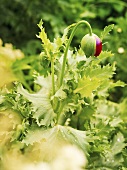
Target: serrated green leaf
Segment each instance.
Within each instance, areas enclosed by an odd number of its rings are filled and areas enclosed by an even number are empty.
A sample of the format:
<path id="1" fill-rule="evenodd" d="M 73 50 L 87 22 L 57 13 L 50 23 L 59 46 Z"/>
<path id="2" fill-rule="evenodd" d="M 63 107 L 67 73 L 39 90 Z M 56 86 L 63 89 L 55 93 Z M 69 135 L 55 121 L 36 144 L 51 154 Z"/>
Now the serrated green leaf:
<path id="1" fill-rule="evenodd" d="M 111 51 L 102 51 L 100 55 L 98 57 L 99 60 L 101 61 L 109 57 L 113 57 L 114 55 L 115 54 L 111 53 Z"/>
<path id="2" fill-rule="evenodd" d="M 60 47 L 62 46 L 64 42 L 63 43 L 62 38 L 58 37 L 59 38 L 54 39 L 54 41 L 53 45 L 55 50 L 54 53 L 56 53 L 58 52 Z M 55 51 L 56 51 L 57 52 L 55 52 Z"/>
<path id="3" fill-rule="evenodd" d="M 74 26 L 75 26 L 75 22 L 74 24 L 72 24 L 66 28 L 64 29 L 64 33 L 62 37 L 62 41 L 65 42 L 67 41 L 67 35 L 70 29 Z"/>
<path id="4" fill-rule="evenodd" d="M 98 100 L 96 104 L 97 110 L 98 113 L 102 113 L 101 114 L 105 120 L 105 115 L 107 119 L 108 116 L 111 120 L 111 118 L 110 116 L 118 116 L 119 111 L 119 107 L 117 103 L 112 102 L 105 100 Z"/>
<path id="5" fill-rule="evenodd" d="M 126 83 L 123 82 L 119 80 L 118 81 L 114 83 L 112 82 L 110 86 L 110 88 L 118 87 L 122 87 L 126 86 Z"/>
<path id="6" fill-rule="evenodd" d="M 113 127 L 118 127 L 121 122 L 122 124 L 122 119 L 119 117 L 114 118 L 110 123 L 110 126 Z"/>
<path id="7" fill-rule="evenodd" d="M 91 78 L 96 77 L 100 79 L 112 78 L 111 77 L 113 76 L 115 68 L 114 65 L 107 65 L 102 67 L 99 65 L 96 67 L 92 67 L 90 66 L 85 69 L 83 73 L 85 76 L 89 76 Z"/>
<path id="8" fill-rule="evenodd" d="M 97 89 L 99 87 L 100 83 L 99 79 L 98 79 L 95 77 L 92 78 L 84 76 L 83 78 L 79 80 L 78 85 L 78 86 L 74 91 L 74 93 L 80 93 L 82 97 L 91 97 L 93 91 Z"/>
<path id="9" fill-rule="evenodd" d="M 125 141 L 124 137 L 122 133 L 118 132 L 114 137 L 111 148 L 112 153 L 115 155 L 121 152 L 122 152 L 123 149 L 126 145 L 124 141 Z"/>
<path id="10" fill-rule="evenodd" d="M 62 140 L 68 142 L 72 144 L 74 144 L 81 148 L 85 153 L 87 149 L 86 148 L 88 145 L 87 141 L 86 132 L 84 131 L 77 130 L 70 127 L 60 126 L 62 125 L 58 125 L 48 129 L 43 129 L 29 130 L 27 134 L 26 138 L 23 139 L 22 143 L 25 143 L 27 145 L 32 145 L 37 142 L 40 143 L 40 142 L 44 142 L 48 144 L 52 143 L 56 140 Z"/>
<path id="11" fill-rule="evenodd" d="M 50 99 L 50 88 L 51 88 L 50 84 L 51 84 L 49 80 L 51 78 L 49 77 L 45 77 L 47 78 L 41 77 L 39 77 L 36 82 L 38 82 L 41 86 L 42 84 L 42 87 L 39 92 L 32 94 L 30 93 L 26 90 L 20 85 L 18 85 L 17 89 L 18 93 L 22 94 L 28 101 L 32 102 L 33 112 L 34 112 L 33 114 L 33 118 L 35 118 L 39 126 L 43 125 L 48 126 L 52 124 L 53 122 L 54 117 L 56 116 L 53 110 Z M 39 79 L 42 78 L 42 81 Z"/>
<path id="12" fill-rule="evenodd" d="M 63 138 L 64 136 L 64 139 L 72 143 L 73 144 L 77 145 L 79 147 L 85 152 L 86 152 L 86 146 L 88 146 L 86 135 L 86 132 L 84 131 L 77 130 L 73 128 L 69 127 L 60 126 L 60 131 Z"/>
<path id="13" fill-rule="evenodd" d="M 88 79 L 92 79 L 90 80 L 94 82 L 91 82 L 91 85 L 93 88 L 92 90 L 96 90 L 97 88 L 97 92 L 96 93 L 101 96 L 105 96 L 107 95 L 107 91 L 110 87 L 111 83 L 109 79 L 112 78 L 113 74 L 114 74 L 115 66 L 116 65 L 109 65 L 109 64 L 105 66 L 101 67 L 103 66 L 98 65 L 94 65 L 95 63 L 91 65 L 90 65 L 84 69 L 83 74 L 85 76 L 90 78 Z M 91 87 L 88 86 L 88 90 L 86 88 L 86 91 L 91 91 L 90 90 Z M 79 80 L 78 87 L 80 82 Z M 94 80 L 95 78 L 96 80 L 96 81 Z M 98 83 L 98 84 L 95 83 L 99 82 Z M 85 81 L 84 82 L 85 84 Z M 85 89 L 85 86 L 84 87 Z"/>
<path id="14" fill-rule="evenodd" d="M 36 36 L 41 39 L 43 44 L 42 44 L 47 55 L 49 60 L 51 60 L 51 58 L 50 54 L 53 50 L 53 45 L 48 38 L 44 28 L 43 28 L 42 24 L 43 24 L 42 20 L 41 20 L 38 25 L 41 30 L 42 31 L 38 33 L 40 34 Z"/>
<path id="15" fill-rule="evenodd" d="M 91 117 L 95 112 L 95 111 L 94 107 L 87 105 L 89 106 L 84 107 L 82 111 L 79 116 L 79 117 L 81 120 L 79 121 L 86 120 L 87 118 L 91 118 Z"/>
<path id="16" fill-rule="evenodd" d="M 42 18 L 39 23 L 40 24 L 37 24 L 40 29 L 42 29 L 44 27 L 42 26 L 43 24 Z"/>
<path id="17" fill-rule="evenodd" d="M 110 25 L 105 27 L 103 32 L 101 34 L 101 40 L 103 40 L 110 31 L 114 28 L 114 24 L 112 24 Z"/>
<path id="18" fill-rule="evenodd" d="M 45 95 L 46 94 L 48 93 L 48 95 L 51 91 L 50 92 L 52 85 L 52 81 L 51 83 L 52 79 L 50 75 L 46 76 L 48 77 L 41 76 L 37 76 L 35 80 L 35 83 L 41 86 L 43 88 L 41 90 L 45 89 L 45 93 L 46 91 Z M 43 93 L 43 95 L 44 95 L 44 94 Z"/>
<path id="19" fill-rule="evenodd" d="M 47 37 L 47 35 L 44 29 L 45 28 L 43 28 L 40 33 L 39 36 L 39 37 L 42 41 L 44 45 L 44 48 L 48 51 L 52 51 L 53 47 L 51 42 L 50 41 Z"/>
<path id="20" fill-rule="evenodd" d="M 104 96 L 105 97 L 109 95 L 108 90 L 110 87 L 110 81 L 106 81 L 108 80 L 106 79 L 102 81 L 101 80 L 101 84 L 98 89 L 96 93 L 100 96 Z"/>
<path id="21" fill-rule="evenodd" d="M 49 140 L 52 140 L 56 135 L 56 129 L 54 128 L 48 128 L 50 129 L 43 128 L 39 128 L 41 129 L 29 130 L 28 131 L 27 136 L 23 139 L 22 143 L 25 143 L 27 145 L 32 145 L 37 142 L 38 142 L 38 143 L 42 141 L 47 142 L 52 142 Z"/>
<path id="22" fill-rule="evenodd" d="M 92 61 L 93 66 L 94 65 L 100 64 L 99 63 L 104 61 L 108 58 L 115 56 L 113 55 L 115 54 L 111 53 L 111 51 L 102 51 L 100 55 L 99 54 L 98 58 L 97 58 Z"/>
<path id="23" fill-rule="evenodd" d="M 56 97 L 60 99 L 58 100 L 62 100 L 66 98 L 67 96 L 65 92 L 63 90 L 62 85 L 60 89 L 56 91 L 55 96 L 54 94 L 53 98 Z"/>

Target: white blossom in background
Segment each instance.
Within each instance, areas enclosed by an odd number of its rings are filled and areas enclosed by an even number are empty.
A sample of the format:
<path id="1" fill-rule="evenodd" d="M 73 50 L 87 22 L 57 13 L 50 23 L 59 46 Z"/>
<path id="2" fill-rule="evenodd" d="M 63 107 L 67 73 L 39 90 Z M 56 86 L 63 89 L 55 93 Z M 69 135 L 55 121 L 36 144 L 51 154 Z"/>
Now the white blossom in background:
<path id="1" fill-rule="evenodd" d="M 120 29 L 119 27 L 117 30 L 118 33 L 121 33 L 122 31 L 121 27 Z"/>
<path id="2" fill-rule="evenodd" d="M 68 146 L 65 146 L 60 150 L 59 155 L 57 155 L 56 159 L 53 161 L 52 166 L 52 170 L 82 170 L 82 166 L 83 167 L 86 165 L 87 161 L 85 157 L 83 152 L 76 147 L 71 145 L 66 145 Z"/>
<path id="3" fill-rule="evenodd" d="M 118 53 L 122 54 L 123 52 L 124 54 L 124 50 L 125 51 L 123 47 L 119 47 L 118 49 Z"/>
<path id="4" fill-rule="evenodd" d="M 85 157 L 83 152 L 76 147 L 71 145 L 69 145 L 62 147 L 58 152 L 58 153 L 54 160 L 50 163 L 43 163 L 45 162 L 34 164 L 28 164 L 24 165 L 22 169 L 20 170 L 83 170 L 83 166 L 84 168 L 87 163 L 87 161 L 86 157 Z"/>

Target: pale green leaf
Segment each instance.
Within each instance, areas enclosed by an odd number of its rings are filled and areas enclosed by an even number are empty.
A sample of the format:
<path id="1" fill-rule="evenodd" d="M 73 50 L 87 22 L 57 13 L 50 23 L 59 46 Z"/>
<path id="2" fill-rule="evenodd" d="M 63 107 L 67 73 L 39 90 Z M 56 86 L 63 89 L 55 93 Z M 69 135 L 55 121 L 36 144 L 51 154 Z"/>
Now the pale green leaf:
<path id="1" fill-rule="evenodd" d="M 87 140 L 86 133 L 85 131 L 82 131 L 69 127 L 60 126 L 60 131 L 63 138 L 68 141 L 71 142 L 71 143 L 76 145 L 81 148 L 85 153 L 86 151 L 86 146 L 88 146 Z"/>
<path id="2" fill-rule="evenodd" d="M 98 79 L 95 77 L 92 78 L 84 76 L 83 78 L 79 80 L 78 85 L 78 86 L 74 91 L 74 93 L 80 93 L 82 97 L 90 97 L 95 89 L 96 91 L 98 87 L 99 87 L 100 83 L 99 79 Z"/>
<path id="3" fill-rule="evenodd" d="M 54 49 L 52 51 L 54 55 L 55 59 L 60 51 L 60 47 L 61 48 L 64 42 L 63 43 L 62 38 L 58 37 L 56 38 L 55 38 L 53 43 L 52 44 Z"/>
<path id="4" fill-rule="evenodd" d="M 98 58 L 96 58 L 92 61 L 92 65 L 96 65 L 100 63 L 101 62 L 105 61 L 106 59 L 114 56 L 113 52 L 112 54 L 111 51 L 102 51 L 100 55 L 99 54 Z"/>
<path id="5" fill-rule="evenodd" d="M 42 18 L 39 23 L 40 24 L 37 24 L 40 29 L 42 29 L 44 27 L 42 26 L 43 24 Z"/>
<path id="6" fill-rule="evenodd" d="M 122 152 L 123 149 L 126 145 L 124 141 L 125 141 L 124 137 L 122 133 L 118 132 L 114 137 L 111 148 L 112 153 L 115 155 Z"/>
<path id="7" fill-rule="evenodd" d="M 50 91 L 49 91 L 52 87 L 52 78 L 49 74 L 47 77 L 41 76 L 37 76 L 35 80 L 35 83 L 39 85 L 44 89 L 49 92 L 47 93 L 50 93 Z"/>
<path id="8" fill-rule="evenodd" d="M 66 98 L 67 96 L 65 92 L 63 90 L 62 85 L 59 90 L 58 89 L 53 97 L 53 98 L 56 97 L 60 99 L 58 100 L 62 100 Z"/>
<path id="9" fill-rule="evenodd" d="M 114 56 L 113 52 L 112 54 L 111 51 L 102 51 L 100 55 L 98 57 L 99 61 L 101 61 L 109 57 L 109 58 Z"/>
<path id="10" fill-rule="evenodd" d="M 42 41 L 44 45 L 44 48 L 47 50 L 50 50 L 50 52 L 53 48 L 52 44 L 48 38 L 47 39 L 47 34 L 45 32 L 44 28 L 43 28 L 40 33 L 39 36 L 39 37 Z M 50 49 L 48 49 L 48 48 L 49 48 Z"/>
<path id="11" fill-rule="evenodd" d="M 102 79 L 111 78 L 114 73 L 115 67 L 114 69 L 114 65 L 107 65 L 102 67 L 100 65 L 93 67 L 89 66 L 85 69 L 83 73 L 85 76 L 89 76 L 90 78 L 95 77 L 100 78 L 98 79 Z"/>
<path id="12" fill-rule="evenodd" d="M 38 33 L 40 34 L 36 36 L 41 39 L 43 44 L 42 44 L 47 55 L 50 61 L 51 59 L 50 53 L 53 51 L 53 45 L 48 38 L 44 28 L 43 25 L 43 24 L 42 20 L 41 20 L 38 25 L 41 30 L 42 31 Z"/>
<path id="13" fill-rule="evenodd" d="M 98 114 L 97 116 L 101 117 L 103 121 L 108 119 L 112 119 L 110 118 L 115 119 L 113 118 L 118 117 L 119 113 L 119 105 L 116 103 L 109 101 L 102 99 L 104 100 L 97 100 L 96 102 L 96 106 L 97 110 L 96 108 L 97 113 L 100 113 L 100 115 Z"/>
<path id="14" fill-rule="evenodd" d="M 112 32 L 113 27 L 114 29 L 114 24 L 112 24 L 110 25 L 105 27 L 104 30 L 101 34 L 101 40 L 102 40 L 108 35 L 111 30 Z"/>
<path id="15" fill-rule="evenodd" d="M 110 88 L 110 81 L 107 81 L 107 79 L 103 80 L 102 80 L 100 85 L 97 91 L 96 90 L 96 94 L 98 94 L 100 96 L 104 96 L 105 97 L 109 95 L 108 89 Z"/>
<path id="16" fill-rule="evenodd" d="M 119 80 L 118 81 L 114 83 L 112 82 L 110 86 L 110 88 L 119 87 L 123 87 L 127 85 L 123 82 Z"/>
<path id="17" fill-rule="evenodd" d="M 110 123 L 110 126 L 113 127 L 118 127 L 121 122 L 122 124 L 122 119 L 119 117 L 114 118 Z"/>
<path id="18" fill-rule="evenodd" d="M 50 142 L 48 143 L 52 142 L 52 141 L 55 137 L 57 134 L 56 127 L 52 128 L 45 129 L 47 128 L 41 128 L 33 130 L 28 130 L 27 136 L 23 139 L 22 143 L 25 143 L 27 145 L 32 145 L 37 142 L 39 143 L 42 142 Z"/>
<path id="19" fill-rule="evenodd" d="M 22 94 L 28 101 L 32 102 L 33 112 L 34 112 L 33 114 L 33 118 L 35 118 L 39 126 L 42 125 L 48 126 L 53 123 L 53 120 L 55 116 L 55 114 L 52 107 L 49 94 L 50 90 L 48 89 L 46 89 L 51 86 L 49 85 L 48 87 L 48 83 L 47 86 L 47 87 L 43 84 L 44 86 L 41 88 L 39 92 L 32 94 L 30 93 L 26 90 L 25 90 L 20 84 L 17 88 L 18 93 Z M 42 80 L 43 82 L 43 77 Z M 46 80 L 47 81 L 48 77 Z M 50 81 L 49 83 L 50 84 Z"/>
<path id="20" fill-rule="evenodd" d="M 43 129 L 29 130 L 27 134 L 26 138 L 24 138 L 22 142 L 26 144 L 27 145 L 31 145 L 37 142 L 40 143 L 40 142 L 44 142 L 48 144 L 53 143 L 54 143 L 55 140 L 62 140 L 72 144 L 76 145 L 81 148 L 85 153 L 86 151 L 86 146 L 88 146 L 86 134 L 86 132 L 84 131 L 77 130 L 70 127 L 63 126 L 59 125 L 58 125 L 48 129 Z"/>

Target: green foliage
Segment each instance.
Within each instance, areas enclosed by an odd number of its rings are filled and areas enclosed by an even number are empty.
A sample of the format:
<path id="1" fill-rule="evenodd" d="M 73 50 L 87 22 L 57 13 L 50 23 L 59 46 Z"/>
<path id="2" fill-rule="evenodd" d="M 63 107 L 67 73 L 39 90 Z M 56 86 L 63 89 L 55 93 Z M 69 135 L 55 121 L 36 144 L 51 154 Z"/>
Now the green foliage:
<path id="1" fill-rule="evenodd" d="M 46 154 L 47 146 L 57 143 L 59 149 L 61 143 L 69 143 L 76 146 L 82 150 L 87 157 L 89 163 L 85 165 L 87 169 L 112 169 L 127 168 L 126 161 L 126 144 L 127 136 L 126 129 L 122 128 L 126 126 L 126 100 L 118 104 L 110 100 L 110 91 L 116 87 L 124 87 L 125 83 L 121 81 L 114 81 L 113 79 L 116 69 L 115 63 L 106 63 L 106 61 L 112 59 L 113 55 L 110 51 L 103 51 L 98 58 L 93 57 L 87 58 L 86 57 L 81 49 L 68 50 L 62 85 L 60 87 L 60 80 L 62 71 L 63 59 L 64 53 L 69 41 L 67 37 L 68 33 L 74 24 L 71 25 L 64 30 L 63 36 L 56 38 L 52 43 L 49 39 L 41 21 L 38 25 L 40 29 L 40 33 L 37 37 L 41 39 L 43 50 L 41 54 L 42 60 L 42 72 L 38 71 L 35 75 L 33 84 L 36 88 L 32 91 L 19 83 L 16 83 L 14 88 L 9 91 L 2 90 L 1 94 L 0 107 L 4 118 L 4 112 L 11 110 L 12 114 L 14 113 L 19 116 L 15 120 L 20 120 L 10 132 L 3 131 L 3 136 L 7 133 L 10 135 L 8 140 L 4 142 L 9 146 L 16 149 L 22 151 L 22 156 L 27 156 L 31 148 L 33 153 L 40 152 L 42 156 L 43 154 Z M 1 150 L 0 157 L 6 160 L 5 154 L 9 154 L 6 147 Z M 111 25 L 106 27 L 101 34 L 103 37 L 111 31 Z M 50 157 L 44 159 L 40 155 L 36 161 L 49 161 Z M 19 67 L 23 68 L 23 63 L 28 63 L 24 60 L 19 60 Z M 18 62 L 14 64 L 16 70 Z M 36 64 L 34 66 L 36 69 Z"/>
<path id="2" fill-rule="evenodd" d="M 101 40 L 103 40 L 106 35 L 109 34 L 110 31 L 114 28 L 114 24 L 108 26 L 106 26 L 101 36 Z"/>
<path id="3" fill-rule="evenodd" d="M 36 94 L 30 94 L 26 91 L 20 86 L 18 86 L 18 90 L 17 88 L 18 93 L 24 96 L 28 101 L 32 103 L 33 110 L 32 108 L 32 110 L 34 113 L 32 117 L 35 119 L 39 127 L 40 126 L 47 126 L 51 125 L 55 116 L 55 114 L 53 110 L 52 106 L 50 102 L 49 97 L 50 94 L 49 94 L 51 90 L 51 77 L 46 77 L 48 78 L 43 79 L 43 77 L 40 79 L 42 79 L 41 83 L 42 89 L 40 89 L 40 91 Z M 29 112 L 28 110 L 27 115 Z M 26 117 L 28 116 L 26 115 L 25 115 Z M 43 96 L 41 95 L 44 94 Z M 44 84 L 43 82 L 44 80 Z M 50 85 L 47 85 L 48 84 Z"/>
<path id="4" fill-rule="evenodd" d="M 92 120 L 92 123 L 90 120 L 89 132 L 93 131 L 92 136 L 93 134 L 93 140 L 91 140 L 92 139 L 90 135 L 90 141 L 91 143 L 92 141 L 91 150 L 90 148 L 91 158 L 90 156 L 91 166 L 90 164 L 89 169 L 91 168 L 95 169 L 99 169 L 102 167 L 108 168 L 111 169 L 117 169 L 124 166 L 124 159 L 123 161 L 124 153 L 124 149 L 126 145 L 125 142 L 125 137 L 123 133 L 122 134 L 119 127 L 124 123 L 120 116 L 119 107 L 119 105 L 111 102 L 112 103 L 103 100 L 102 102 L 101 100 L 97 102 L 97 114 L 95 114 Z M 100 152 L 101 150 L 101 154 L 100 156 Z M 98 163 L 98 159 L 100 160 Z"/>
<path id="5" fill-rule="evenodd" d="M 10 42 L 17 46 L 16 47 L 24 49 L 25 53 L 30 54 L 34 54 L 39 53 L 41 49 L 40 43 L 41 42 L 37 41 L 35 34 L 38 32 L 38 28 L 35 25 L 39 22 L 42 17 L 44 22 L 45 20 L 45 27 L 47 28 L 49 36 L 52 39 L 55 35 L 55 37 L 60 34 L 67 25 L 77 20 L 78 17 L 77 12 L 79 14 L 80 11 L 83 5 L 78 2 L 73 3 L 73 0 L 65 1 L 55 0 L 51 1 L 43 0 L 43 2 L 40 0 L 35 1 L 27 0 L 28 1 L 16 0 L 11 1 L 6 0 L 6 1 L 2 0 L 0 3 L 0 9 L 1 13 L 0 18 L 1 22 L 0 27 L 1 25 L 1 32 L 0 36 L 4 41 L 5 42 Z M 53 6 L 54 8 L 55 6 L 55 10 L 51 10 Z"/>
<path id="6" fill-rule="evenodd" d="M 127 4 L 125 1 L 117 0 L 104 1 L 100 0 L 83 0 L 79 1 L 71 0 L 66 1 L 58 0 L 46 1 L 48 0 L 38 0 L 34 1 L 28 0 L 24 1 L 20 0 L 1 0 L 0 3 L 0 25 L 1 29 L 0 36 L 4 42 L 12 42 L 14 46 L 19 47 L 25 52 L 26 56 L 20 51 L 23 57 L 18 58 L 17 50 L 8 44 L 3 45 L 0 41 L 1 80 L 0 101 L 0 169 L 5 170 L 15 170 L 13 165 L 20 167 L 20 159 L 22 167 L 25 163 L 42 162 L 46 163 L 45 168 L 56 170 L 54 167 L 54 159 L 56 162 L 56 153 L 58 153 L 58 157 L 62 157 L 61 151 L 61 147 L 68 143 L 82 150 L 86 156 L 88 162 L 82 165 L 83 168 L 71 167 L 70 169 L 111 170 L 123 170 L 127 169 L 127 120 L 126 112 L 127 108 L 127 97 L 126 75 L 127 71 L 126 62 L 126 41 L 127 13 L 126 15 Z M 75 36 L 71 45 L 77 47 L 68 49 L 67 58 L 62 85 L 60 87 L 60 80 L 62 69 L 63 57 L 71 30 L 75 26 L 75 22 L 84 19 L 90 22 L 93 28 L 93 32 L 100 36 L 103 41 L 103 50 L 97 58 L 91 57 L 87 59 L 79 45 L 81 39 L 88 31 L 85 26 L 80 27 L 80 31 L 77 31 Z M 58 159 L 57 165 L 57 169 L 61 169 L 58 164 L 64 165 L 68 159 L 63 163 Z M 36 35 L 39 26 L 40 31 L 36 39 Z M 75 163 L 78 159 L 71 162 Z M 12 83 L 16 81 L 21 83 Z M 11 82 L 11 86 L 7 85 Z M 41 52 L 40 56 L 37 54 Z M 36 26 L 39 21 L 38 27 Z"/>
<path id="7" fill-rule="evenodd" d="M 97 0 L 99 1 L 89 0 L 83 0 L 79 1 L 73 0 L 64 1 L 60 0 L 51 0 L 53 1 L 41 0 L 32 1 L 30 0 L 25 1 L 19 0 L 11 0 L 13 1 L 5 0 L 0 0 L 0 10 L 1 11 L 0 18 L 0 28 L 1 26 L 0 38 L 2 38 L 4 42 L 8 42 L 14 44 L 18 48 L 22 49 L 27 54 L 31 55 L 40 53 L 41 49 L 40 42 L 36 38 L 36 33 L 38 32 L 38 28 L 35 25 L 40 21 L 41 17 L 45 23 L 45 27 L 48 35 L 51 40 L 56 37 L 62 34 L 64 28 L 65 28 L 72 23 L 76 22 L 82 19 L 88 20 L 95 29 L 98 35 L 100 31 L 96 29 L 102 29 L 109 24 L 108 20 L 111 16 L 116 18 L 111 23 L 112 25 L 117 17 L 124 17 L 127 6 L 126 2 L 122 0 L 115 0 L 105 1 Z M 83 28 L 77 35 L 73 43 L 77 45 L 86 32 Z M 55 10 L 51 10 L 53 6 Z"/>
<path id="8" fill-rule="evenodd" d="M 85 153 L 86 151 L 85 145 L 86 146 L 88 145 L 86 139 L 86 133 L 83 131 L 79 131 L 70 127 L 66 127 L 58 125 L 52 128 L 48 129 L 43 129 L 44 128 L 40 129 L 33 130 L 28 131 L 27 136 L 23 141 L 26 145 L 34 145 L 32 144 L 38 142 L 42 141 L 46 141 L 50 146 L 50 142 L 54 142 L 54 140 L 56 140 L 60 139 L 61 141 L 63 140 L 68 141 L 72 144 L 76 144 L 77 145 L 83 150 L 84 150 Z M 43 132 L 42 134 L 41 129 Z"/>
<path id="9" fill-rule="evenodd" d="M 84 75 L 84 77 L 80 79 L 78 83 L 78 87 L 75 89 L 74 93 L 80 93 L 83 99 L 83 97 L 89 97 L 93 94 L 91 93 L 96 90 L 99 86 L 99 81 L 95 78 L 91 78 L 87 77 L 87 79 Z"/>
<path id="10" fill-rule="evenodd" d="M 114 38 L 110 40 L 112 41 L 111 42 L 110 46 L 107 44 L 110 49 L 112 48 L 112 51 L 116 52 L 115 53 L 115 59 L 114 57 L 112 61 L 111 59 L 111 62 L 115 60 L 117 65 L 117 73 L 115 77 L 113 77 L 117 80 L 119 79 L 125 82 L 126 84 L 127 80 L 126 82 L 126 76 L 125 76 L 127 72 L 127 69 L 125 61 L 126 61 L 127 55 L 125 48 L 126 50 L 126 27 L 125 29 L 126 25 L 127 15 L 126 13 L 124 17 L 119 17 L 116 19 L 115 20 L 111 16 L 110 21 L 114 20 L 116 22 L 115 23 L 116 26 L 114 27 L 113 34 Z M 127 92 L 127 88 L 126 87 L 123 89 L 121 89 L 121 94 L 120 99 L 126 97 Z M 113 93 L 117 94 L 117 89 L 116 92 Z"/>

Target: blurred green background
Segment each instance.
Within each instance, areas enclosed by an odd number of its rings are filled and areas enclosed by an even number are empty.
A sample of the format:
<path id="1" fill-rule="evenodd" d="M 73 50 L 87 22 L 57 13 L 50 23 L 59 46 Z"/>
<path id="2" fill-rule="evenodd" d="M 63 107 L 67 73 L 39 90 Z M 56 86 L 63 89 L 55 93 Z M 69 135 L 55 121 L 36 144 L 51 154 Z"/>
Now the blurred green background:
<path id="1" fill-rule="evenodd" d="M 111 23 L 114 23 L 124 31 L 126 27 L 126 18 L 127 2 L 120 0 L 108 0 L 110 1 L 102 0 L 45 0 L 0 0 L 0 36 L 5 43 L 10 42 L 18 48 L 23 49 L 26 53 L 30 54 L 37 53 L 40 48 L 40 43 L 37 39 L 35 35 L 38 34 L 38 29 L 37 25 L 41 18 L 44 22 L 44 26 L 51 40 L 55 37 L 63 33 L 63 29 L 69 25 L 82 19 L 84 19 L 88 21 L 98 34 L 105 26 Z M 74 40 L 76 44 L 84 34 L 84 30 L 82 30 L 77 33 L 77 38 Z M 120 35 L 116 35 L 116 38 Z M 120 43 L 117 41 L 118 45 Z M 121 31 L 119 30 L 118 34 Z M 114 35 L 113 38 L 114 40 Z"/>

